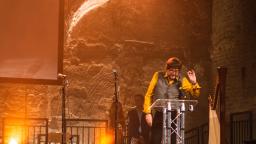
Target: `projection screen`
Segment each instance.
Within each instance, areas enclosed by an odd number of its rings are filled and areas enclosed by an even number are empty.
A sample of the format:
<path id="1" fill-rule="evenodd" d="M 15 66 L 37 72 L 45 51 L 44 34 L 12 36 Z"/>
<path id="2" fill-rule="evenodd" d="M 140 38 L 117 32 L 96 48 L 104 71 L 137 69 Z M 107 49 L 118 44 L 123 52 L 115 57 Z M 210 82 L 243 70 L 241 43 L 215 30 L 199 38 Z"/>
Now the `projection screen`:
<path id="1" fill-rule="evenodd" d="M 0 0 L 0 16 L 1 20 L 0 25 L 0 82 L 22 82 L 31 83 L 56 84 L 60 83 L 57 74 L 62 72 L 63 34 L 63 4 L 62 0 Z"/>

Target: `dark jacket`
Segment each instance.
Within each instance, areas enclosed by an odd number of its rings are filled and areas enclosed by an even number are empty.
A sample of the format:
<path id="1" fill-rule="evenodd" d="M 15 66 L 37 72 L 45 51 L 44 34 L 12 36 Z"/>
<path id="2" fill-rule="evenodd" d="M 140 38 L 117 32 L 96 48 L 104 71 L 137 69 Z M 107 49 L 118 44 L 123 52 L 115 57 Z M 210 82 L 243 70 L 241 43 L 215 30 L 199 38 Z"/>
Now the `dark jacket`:
<path id="1" fill-rule="evenodd" d="M 145 120 L 145 112 L 144 114 L 141 110 L 141 118 L 139 118 L 139 114 L 137 109 L 135 108 L 134 108 L 128 112 L 128 144 L 130 144 L 131 140 L 132 137 L 139 138 L 139 136 L 142 136 L 144 139 L 145 144 L 149 144 L 149 140 L 150 128 L 147 124 Z M 141 125 L 141 132 L 139 132 L 139 129 Z"/>

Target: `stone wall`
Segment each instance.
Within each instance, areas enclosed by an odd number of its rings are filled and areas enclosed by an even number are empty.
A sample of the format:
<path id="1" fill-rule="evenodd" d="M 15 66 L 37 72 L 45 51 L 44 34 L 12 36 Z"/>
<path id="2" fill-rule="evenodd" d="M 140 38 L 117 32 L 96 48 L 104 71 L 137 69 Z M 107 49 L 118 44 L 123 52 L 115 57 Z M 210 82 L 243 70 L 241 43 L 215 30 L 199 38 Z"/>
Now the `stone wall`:
<path id="1" fill-rule="evenodd" d="M 113 99 L 114 91 L 113 69 L 117 70 L 119 75 L 120 93 L 120 99 L 126 112 L 133 104 L 132 95 L 139 94 L 145 94 L 148 85 L 154 72 L 160 70 L 164 70 L 164 64 L 168 57 L 173 56 L 180 57 L 186 67 L 194 67 L 198 76 L 198 80 L 203 88 L 197 109 L 197 112 L 188 115 L 188 129 L 192 128 L 207 122 L 208 118 L 208 105 L 207 101 L 209 84 L 210 62 L 209 56 L 211 25 L 211 2 L 203 0 L 184 1 L 178 0 L 171 1 L 167 0 L 160 1 L 158 0 L 146 1 L 128 0 L 112 0 L 101 7 L 94 10 L 85 16 L 74 29 L 65 43 L 64 60 L 64 74 L 68 74 L 69 85 L 67 91 L 67 117 L 72 118 L 88 118 L 107 119 L 109 114 L 109 109 Z M 14 84 L 1 84 L 0 95 L 2 105 L 0 107 L 1 116 L 24 116 L 25 108 L 25 96 L 27 96 L 27 116 L 36 117 L 60 118 L 61 114 L 60 104 L 59 86 L 32 85 Z M 66 1 L 66 24 L 70 17 L 83 1 L 69 1 Z"/>

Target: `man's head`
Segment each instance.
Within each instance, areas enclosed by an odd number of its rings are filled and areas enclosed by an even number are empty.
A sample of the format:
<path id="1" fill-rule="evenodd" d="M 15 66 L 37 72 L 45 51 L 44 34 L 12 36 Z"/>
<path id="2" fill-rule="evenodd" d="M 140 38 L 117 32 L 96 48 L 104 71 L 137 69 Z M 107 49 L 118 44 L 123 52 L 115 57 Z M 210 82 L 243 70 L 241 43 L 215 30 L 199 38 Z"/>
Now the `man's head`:
<path id="1" fill-rule="evenodd" d="M 180 70 L 182 66 L 182 64 L 180 60 L 176 57 L 173 57 L 169 58 L 166 62 L 166 74 L 169 78 L 173 80 L 178 78 L 179 76 Z"/>
<path id="2" fill-rule="evenodd" d="M 139 109 L 143 109 L 144 97 L 144 96 L 140 94 L 136 94 L 135 96 L 134 94 L 134 100 L 133 98 L 134 102 L 134 105 Z"/>

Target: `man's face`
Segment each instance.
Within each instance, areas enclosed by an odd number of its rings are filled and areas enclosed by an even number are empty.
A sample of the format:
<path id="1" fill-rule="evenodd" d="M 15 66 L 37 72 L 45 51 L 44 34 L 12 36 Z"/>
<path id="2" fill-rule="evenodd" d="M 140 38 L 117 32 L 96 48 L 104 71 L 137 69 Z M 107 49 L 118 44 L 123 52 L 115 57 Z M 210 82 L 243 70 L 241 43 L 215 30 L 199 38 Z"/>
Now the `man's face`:
<path id="1" fill-rule="evenodd" d="M 169 78 L 173 80 L 178 78 L 179 76 L 180 69 L 174 68 L 170 68 L 166 70 L 166 73 L 168 77 Z"/>
<path id="2" fill-rule="evenodd" d="M 144 100 L 142 96 L 136 96 L 134 100 L 135 105 L 137 108 L 142 109 L 143 108 Z"/>

